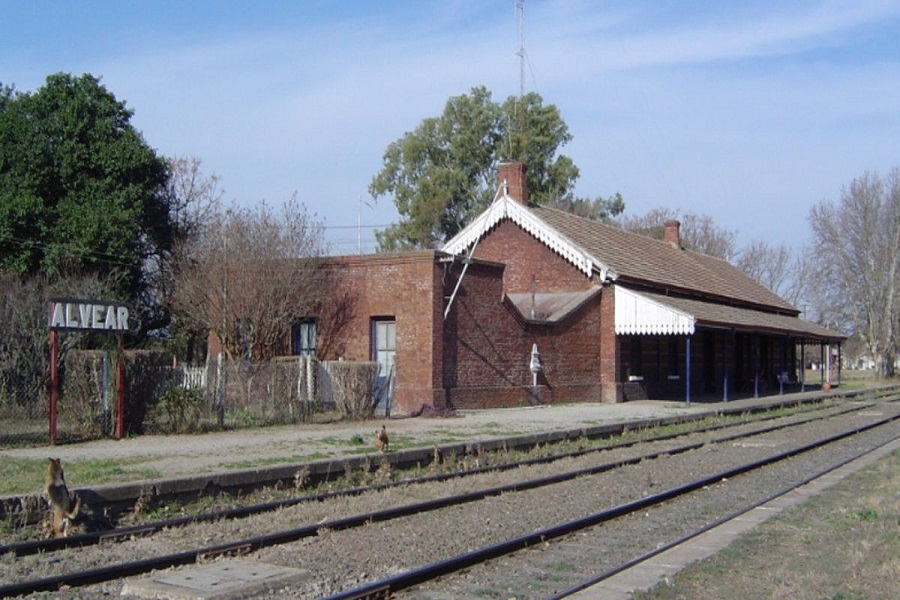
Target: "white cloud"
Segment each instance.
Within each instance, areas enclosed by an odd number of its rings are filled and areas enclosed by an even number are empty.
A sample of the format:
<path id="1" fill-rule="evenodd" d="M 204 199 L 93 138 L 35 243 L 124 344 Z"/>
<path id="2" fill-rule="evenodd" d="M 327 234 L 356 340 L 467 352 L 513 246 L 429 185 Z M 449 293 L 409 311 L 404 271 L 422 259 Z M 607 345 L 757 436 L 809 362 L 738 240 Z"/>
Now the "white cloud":
<path id="1" fill-rule="evenodd" d="M 809 204 L 839 193 L 840 187 L 865 169 L 890 169 L 900 131 L 896 98 L 900 96 L 900 64 L 875 38 L 895 39 L 900 7 L 897 2 L 777 1 L 731 3 L 559 0 L 526 3 L 527 87 L 559 107 L 576 140 L 563 151 L 573 157 L 583 173 L 577 192 L 589 196 L 622 191 L 631 214 L 663 204 L 711 214 L 725 226 L 752 237 L 769 232 L 780 240 L 803 228 Z M 244 202 L 284 200 L 294 192 L 332 225 L 356 225 L 358 206 L 389 142 L 441 111 L 447 98 L 485 84 L 499 101 L 519 90 L 518 31 L 514 5 L 457 1 L 414 4 L 392 12 L 377 4 L 323 21 L 301 20 L 213 33 L 198 22 L 197 30 L 168 34 L 163 29 L 136 39 L 114 54 L 71 55 L 45 66 L 27 55 L 0 54 L 0 73 L 40 73 L 41 80 L 13 79 L 22 90 L 36 87 L 46 74 L 61 70 L 93 72 L 136 112 L 135 124 L 162 154 L 199 156 L 207 169 L 221 175 L 228 195 Z M 364 222 L 383 224 L 397 219 L 388 199 L 364 211 Z"/>

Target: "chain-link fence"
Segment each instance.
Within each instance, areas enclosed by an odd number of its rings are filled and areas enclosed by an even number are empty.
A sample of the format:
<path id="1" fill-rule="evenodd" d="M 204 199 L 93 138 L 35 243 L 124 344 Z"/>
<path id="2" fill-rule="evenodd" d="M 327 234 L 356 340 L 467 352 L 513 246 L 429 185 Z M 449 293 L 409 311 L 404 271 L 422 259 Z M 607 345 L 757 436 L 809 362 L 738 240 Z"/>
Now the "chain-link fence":
<path id="1" fill-rule="evenodd" d="M 188 433 L 247 427 L 308 422 L 324 412 L 335 410 L 336 405 L 329 364 L 309 357 L 284 357 L 265 362 L 226 361 L 220 355 L 202 366 L 173 366 L 162 352 L 126 351 L 124 357 L 124 382 L 120 413 L 115 352 L 72 350 L 61 365 L 56 417 L 55 443 L 59 444 L 113 437 L 117 431 L 117 420 L 121 419 L 121 431 L 125 436 L 160 433 Z M 23 386 L 8 377 L 0 377 L 0 448 L 42 445 L 50 440 L 49 381 L 43 380 L 40 385 Z M 392 377 L 372 391 L 373 404 L 394 388 Z M 389 410 L 390 397 L 384 410 Z"/>

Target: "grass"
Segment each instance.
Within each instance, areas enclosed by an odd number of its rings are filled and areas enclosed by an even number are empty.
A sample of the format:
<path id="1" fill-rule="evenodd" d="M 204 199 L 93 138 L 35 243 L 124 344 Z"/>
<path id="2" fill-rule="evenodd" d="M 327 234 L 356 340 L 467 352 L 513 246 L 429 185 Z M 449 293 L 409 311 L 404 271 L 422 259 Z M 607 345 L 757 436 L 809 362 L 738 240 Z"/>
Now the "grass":
<path id="1" fill-rule="evenodd" d="M 712 557 L 691 565 L 669 581 L 661 583 L 652 590 L 634 593 L 635 600 L 728 599 L 741 600 L 773 598 L 844 600 L 871 600 L 897 598 L 897 583 L 900 579 L 900 452 L 895 452 L 872 466 L 851 476 L 825 492 L 765 523 Z"/>
<path id="2" fill-rule="evenodd" d="M 356 433 L 349 436 L 334 436 L 321 439 L 317 448 L 311 447 L 308 454 L 230 461 L 221 466 L 230 469 L 245 469 L 297 462 L 308 462 L 333 458 L 338 455 L 355 456 L 374 453 L 374 427 L 370 434 Z M 122 482 L 159 477 L 159 472 L 139 466 L 143 458 L 125 460 L 90 460 L 64 461 L 67 480 L 74 488 L 114 482 Z M 47 459 L 7 458 L 0 462 L 0 494 L 11 495 L 37 493 L 41 492 Z M 425 436 L 414 436 L 391 433 L 390 452 L 411 448 L 448 445 L 471 439 L 471 434 L 452 432 L 437 428 Z M 666 433 L 686 432 L 702 426 L 723 423 L 732 419 L 719 416 L 712 416 L 698 421 L 629 430 L 626 435 L 642 439 Z M 619 437 L 575 441 L 570 450 L 582 447 L 604 447 L 619 441 Z M 564 442 L 530 451 L 534 456 L 566 450 Z M 502 453 L 479 453 L 482 467 L 503 459 Z M 795 408 L 780 408 L 770 411 L 769 415 L 788 414 L 804 410 Z M 456 464 L 458 458 L 448 454 L 442 457 L 443 463 Z M 500 424 L 489 423 L 482 427 L 489 429 Z M 329 448 L 338 449 L 337 453 Z M 464 465 L 467 469 L 473 465 Z"/>
<path id="3" fill-rule="evenodd" d="M 124 481 L 154 478 L 160 475 L 156 470 L 139 467 L 145 460 L 141 458 L 125 459 L 97 459 L 63 462 L 67 482 L 77 482 L 76 487 L 105 484 L 110 481 Z M 41 493 L 43 486 L 44 477 L 47 470 L 47 459 L 16 458 L 0 461 L 0 481 L 2 481 L 2 493 L 6 495 Z"/>

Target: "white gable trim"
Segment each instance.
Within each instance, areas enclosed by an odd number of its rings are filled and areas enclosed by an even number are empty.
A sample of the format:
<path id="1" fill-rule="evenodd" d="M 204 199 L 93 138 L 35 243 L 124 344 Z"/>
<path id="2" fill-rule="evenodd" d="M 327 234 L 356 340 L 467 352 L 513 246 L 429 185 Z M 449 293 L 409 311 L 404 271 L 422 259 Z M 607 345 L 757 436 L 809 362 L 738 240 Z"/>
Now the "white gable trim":
<path id="1" fill-rule="evenodd" d="M 689 335 L 695 332 L 695 316 L 682 311 L 623 287 L 615 285 L 615 334 L 678 334 Z"/>
<path id="2" fill-rule="evenodd" d="M 587 276 L 590 277 L 595 269 L 600 272 L 601 281 L 616 277 L 606 266 L 537 217 L 523 205 L 506 194 L 506 186 L 502 184 L 489 208 L 444 245 L 442 251 L 458 255 L 464 252 L 504 219 L 509 219 L 564 258 Z"/>

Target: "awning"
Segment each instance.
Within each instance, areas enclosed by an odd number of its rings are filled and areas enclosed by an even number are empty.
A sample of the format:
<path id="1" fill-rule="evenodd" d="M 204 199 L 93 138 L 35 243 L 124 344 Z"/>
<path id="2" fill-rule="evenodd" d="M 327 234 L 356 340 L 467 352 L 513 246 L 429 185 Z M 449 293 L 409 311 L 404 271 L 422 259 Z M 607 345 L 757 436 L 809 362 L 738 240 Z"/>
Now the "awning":
<path id="1" fill-rule="evenodd" d="M 524 321 L 535 324 L 552 324 L 557 323 L 576 311 L 590 300 L 600 295 L 601 289 L 598 285 L 585 290 L 576 292 L 542 293 L 515 293 L 507 294 L 507 299 L 516 309 Z"/>
<path id="2" fill-rule="evenodd" d="M 696 327 L 720 328 L 774 334 L 781 334 L 813 340 L 844 340 L 846 336 L 816 323 L 805 321 L 794 315 L 768 312 L 693 299 L 680 298 L 645 292 L 639 293 L 616 284 L 615 289 L 615 330 L 617 334 L 693 334 Z"/>
<path id="3" fill-rule="evenodd" d="M 615 334 L 683 334 L 693 334 L 695 330 L 695 317 L 689 313 L 675 308 L 658 300 L 617 285 L 615 289 Z"/>

